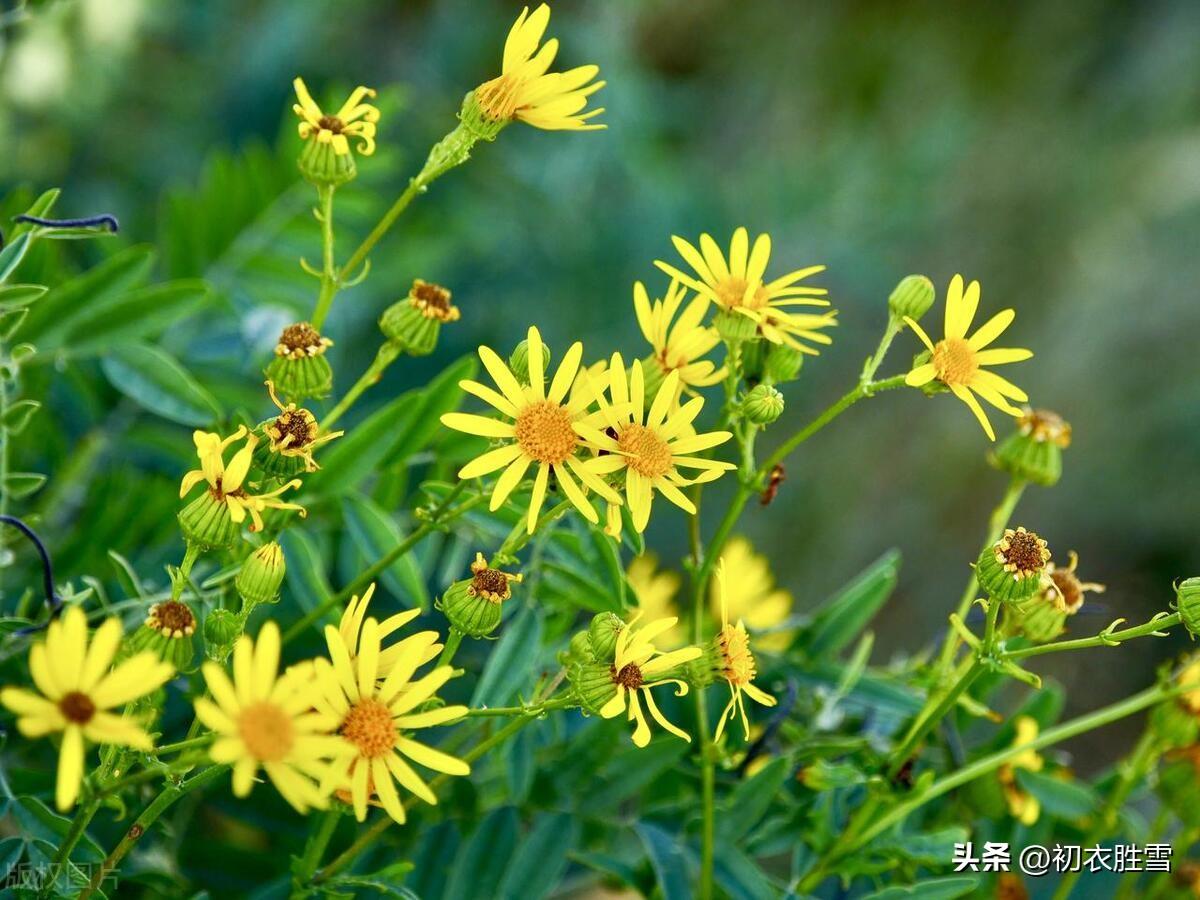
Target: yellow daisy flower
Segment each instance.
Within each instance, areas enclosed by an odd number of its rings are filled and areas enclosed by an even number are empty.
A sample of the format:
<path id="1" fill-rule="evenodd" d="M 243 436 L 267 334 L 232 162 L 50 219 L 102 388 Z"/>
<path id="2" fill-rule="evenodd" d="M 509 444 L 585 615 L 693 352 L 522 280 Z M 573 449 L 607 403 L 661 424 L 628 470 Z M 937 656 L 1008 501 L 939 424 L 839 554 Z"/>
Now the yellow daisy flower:
<path id="1" fill-rule="evenodd" d="M 312 707 L 314 690 L 307 667 L 296 666 L 279 677 L 280 635 L 277 625 L 269 620 L 259 631 L 257 644 L 247 634 L 239 638 L 233 652 L 232 681 L 221 666 L 211 661 L 203 663 L 202 672 L 212 698 L 200 697 L 193 702 L 197 719 L 217 736 L 208 753 L 215 763 L 232 765 L 232 790 L 238 798 L 249 795 L 259 768 L 263 768 L 278 791 L 301 814 L 311 807 L 325 808 L 328 794 L 319 788 L 319 782 L 327 776 L 331 761 L 349 755 L 343 740 L 334 733 L 339 719 Z"/>
<path id="2" fill-rule="evenodd" d="M 974 280 L 964 289 L 963 276 L 956 274 L 951 281 L 946 298 L 945 337 L 935 345 L 917 322 L 910 318 L 904 319 L 930 351 L 932 360 L 913 369 L 906 378 L 906 384 L 919 388 L 936 378 L 970 408 L 991 440 L 995 440 L 994 431 L 984 411 L 972 393 L 977 393 L 999 410 L 1019 418 L 1023 412 L 1007 400 L 1028 401 L 1026 393 L 1000 376 L 981 367 L 1022 361 L 1033 357 L 1032 350 L 1016 348 L 986 348 L 1006 330 L 1015 318 L 1015 310 L 1005 309 L 993 316 L 970 337 L 966 336 L 974 319 L 980 298 L 980 283 Z"/>
<path id="3" fill-rule="evenodd" d="M 657 557 L 652 553 L 646 553 L 631 560 L 626 571 L 627 580 L 637 598 L 639 610 L 650 620 L 676 616 L 678 612 L 674 599 L 681 586 L 681 579 L 678 573 L 667 570 L 657 571 Z M 686 642 L 681 627 L 677 625 L 659 634 L 659 642 L 666 650 L 675 648 Z"/>
<path id="4" fill-rule="evenodd" d="M 340 632 L 328 625 L 325 632 L 330 658 L 316 660 L 316 708 L 337 722 L 337 729 L 350 751 L 349 762 L 329 771 L 323 787 L 348 792 L 359 822 L 365 819 L 369 801 L 375 796 L 394 821 L 404 823 L 406 816 L 394 783 L 398 783 L 429 804 L 436 804 L 437 798 L 404 758 L 436 771 L 465 777 L 471 770 L 467 763 L 410 738 L 408 732 L 451 722 L 466 715 L 466 706 L 445 706 L 416 712 L 456 673 L 452 666 L 441 666 L 414 682 L 412 676 L 425 658 L 417 645 L 411 646 L 406 654 L 395 661 L 389 674 L 380 682 L 381 626 L 371 617 L 362 626 L 355 659 Z"/>
<path id="5" fill-rule="evenodd" d="M 639 700 L 640 694 L 655 721 L 669 732 L 689 742 L 690 736 L 665 718 L 654 701 L 650 689 L 666 684 L 675 684 L 677 697 L 688 693 L 688 684 L 683 680 L 663 676 L 671 670 L 703 655 L 699 647 L 688 647 L 664 653 L 655 648 L 654 638 L 676 626 L 678 619 L 671 617 L 651 621 L 639 629 L 635 626 L 641 618 L 640 612 L 617 635 L 614 662 L 610 672 L 617 693 L 601 710 L 601 717 L 612 718 L 624 712 L 637 724 L 631 740 L 639 747 L 645 747 L 650 741 L 650 729 Z"/>
<path id="6" fill-rule="evenodd" d="M 152 740 L 143 728 L 118 710 L 124 705 L 158 689 L 173 676 L 174 668 L 149 651 L 138 653 L 109 670 L 123 637 L 121 622 L 115 617 L 107 619 L 95 632 L 89 645 L 86 614 L 74 605 L 49 626 L 45 639 L 32 645 L 29 657 L 30 672 L 37 692 L 15 687 L 0 689 L 0 702 L 17 715 L 17 728 L 27 739 L 62 732 L 56 783 L 56 806 L 63 812 L 75 804 L 84 775 L 86 742 L 130 747 L 144 751 L 152 750 Z"/>
<path id="7" fill-rule="evenodd" d="M 790 592 L 776 587 L 768 559 L 763 555 L 756 553 L 748 539 L 738 536 L 730 539 L 720 555 L 728 577 L 723 591 L 715 581 L 710 582 L 709 604 L 714 616 L 720 615 L 723 607 L 728 610 L 729 618 L 743 621 L 752 632 L 769 632 L 755 637 L 756 644 L 765 650 L 782 651 L 790 644 L 791 634 L 775 630 L 790 616 L 793 606 L 793 598 Z"/>
<path id="8" fill-rule="evenodd" d="M 500 392 L 471 380 L 460 381 L 461 388 L 496 408 L 508 421 L 465 413 L 447 413 L 441 417 L 442 424 L 459 431 L 504 441 L 504 445 L 486 452 L 460 469 L 458 476 L 463 479 L 481 477 L 503 468 L 492 493 L 490 510 L 500 508 L 533 463 L 537 466 L 527 517 L 527 530 L 532 534 L 543 504 L 551 471 L 559 487 L 589 522 L 598 523 L 599 517 L 575 478 L 610 502 L 620 504 L 620 496 L 597 475 L 588 470 L 576 454 L 581 445 L 579 432 L 591 401 L 586 390 L 567 396 L 576 378 L 583 348 L 578 341 L 568 349 L 547 390 L 545 379 L 545 349 L 536 327 L 530 327 L 527 338 L 529 385 L 523 387 L 504 361 L 492 349 L 481 345 L 478 354 Z"/>
<path id="9" fill-rule="evenodd" d="M 484 116 L 496 123 L 516 119 L 545 130 L 596 130 L 607 126 L 587 121 L 604 112 L 602 107 L 582 113 L 590 96 L 606 84 L 602 81 L 593 81 L 600 71 L 597 65 L 585 65 L 560 73 L 547 72 L 558 50 L 558 40 L 551 39 L 539 47 L 549 22 L 551 8 L 543 3 L 531 14 L 526 6 L 510 30 L 505 44 L 501 75 L 475 89 L 475 99 Z"/>
<path id="10" fill-rule="evenodd" d="M 599 390 L 595 393 L 601 410 L 595 418 L 577 423 L 576 428 L 601 455 L 585 463 L 590 472 L 607 475 L 624 470 L 626 498 L 637 531 L 644 531 L 649 518 L 655 490 L 693 516 L 697 510 L 679 486 L 714 480 L 723 472 L 737 468 L 734 464 L 691 455 L 726 442 L 733 435 L 726 431 L 690 435 L 686 433 L 703 406 L 703 398 L 697 397 L 672 410 L 678 392 L 679 372 L 671 372 L 660 387 L 649 410 L 645 410 L 644 377 L 640 361 L 634 361 L 628 376 L 620 354 L 614 354 L 609 369 L 610 404 Z M 697 469 L 699 473 L 693 480 L 680 475 L 679 468 Z"/>
<path id="11" fill-rule="evenodd" d="M 763 281 L 772 248 L 769 234 L 759 234 L 750 249 L 747 229 L 740 227 L 733 234 L 727 258 L 710 235 L 702 233 L 698 248 L 678 236 L 672 236 L 673 244 L 694 273 L 689 274 L 661 260 L 654 261 L 657 267 L 719 306 L 722 311 L 740 314 L 756 324 L 758 333 L 773 343 L 783 343 L 802 353 L 815 355 L 819 352 L 803 342 L 831 345 L 832 339 L 820 330 L 836 325 L 836 311 L 818 314 L 789 312 L 787 308 L 799 306 L 828 307 L 827 289 L 798 284 L 805 278 L 824 271 L 825 266 L 817 265 L 795 270 L 769 282 Z"/>
<path id="12" fill-rule="evenodd" d="M 653 359 L 664 375 L 678 370 L 681 388 L 695 388 L 708 386 L 718 383 L 726 376 L 725 367 L 718 369 L 715 363 L 701 358 L 721 342 L 716 329 L 703 327 L 701 323 L 709 303 L 707 298 L 699 295 L 690 302 L 678 319 L 672 323 L 687 293 L 686 288 L 673 279 L 664 299 L 651 302 L 645 287 L 640 281 L 634 284 L 634 303 L 637 319 L 642 333 L 653 349 Z"/>
<path id="13" fill-rule="evenodd" d="M 246 426 L 240 426 L 234 434 L 223 439 L 217 434 L 196 430 L 193 436 L 201 468 L 187 472 L 181 481 L 180 498 L 185 497 L 199 482 L 207 482 L 209 493 L 213 500 L 226 506 L 230 520 L 236 524 L 243 522 L 248 512 L 252 522 L 250 531 L 258 531 L 263 527 L 262 512 L 269 508 L 296 510 L 303 517 L 307 512 L 302 506 L 277 499 L 285 490 L 300 487 L 300 479 L 294 479 L 267 493 L 252 495 L 245 490 L 244 483 L 250 467 L 257 438 L 247 432 Z M 227 467 L 224 461 L 224 453 L 228 446 L 244 436 L 246 444 L 235 453 Z"/>
<path id="14" fill-rule="evenodd" d="M 1040 804 L 1037 798 L 1022 789 L 1016 781 L 1016 770 L 1039 771 L 1043 768 L 1044 760 L 1034 749 L 1028 749 L 1001 766 L 997 773 L 1010 814 L 1024 825 L 1033 825 L 1040 816 Z M 1021 716 L 1015 721 L 1016 731 L 1013 746 L 1019 746 L 1037 738 L 1039 731 L 1038 722 L 1030 716 Z"/>
<path id="15" fill-rule="evenodd" d="M 438 632 L 429 630 L 416 633 L 380 651 L 378 666 L 380 679 L 389 675 L 399 660 L 405 659 L 414 652 L 420 657 L 419 665 L 431 661 L 442 651 L 443 645 L 438 642 Z M 366 612 L 375 591 L 373 582 L 361 596 L 353 596 L 342 616 L 339 624 L 338 633 L 352 661 L 359 657 L 360 637 Z M 388 617 L 377 625 L 380 642 L 421 615 L 420 608 L 401 612 Z"/>
<path id="16" fill-rule="evenodd" d="M 313 138 L 319 143 L 331 145 L 338 156 L 350 153 L 349 137 L 358 140 L 357 152 L 364 156 L 372 155 L 375 150 L 375 138 L 380 112 L 375 106 L 362 102 L 367 98 L 375 98 L 376 92 L 372 89 L 361 86 L 357 87 L 339 110 L 333 115 L 326 115 L 313 99 L 302 78 L 296 77 L 293 84 L 299 102 L 292 109 L 301 120 L 298 126 L 299 135 L 304 141 Z"/>
<path id="17" fill-rule="evenodd" d="M 740 713 L 746 739 L 750 739 L 750 727 L 744 704 L 743 695 L 747 695 L 760 704 L 768 707 L 776 705 L 776 699 L 751 683 L 756 675 L 756 663 L 750 647 L 749 635 L 740 619 L 735 626 L 730 624 L 728 610 L 724 602 L 726 586 L 726 576 L 724 565 L 720 564 L 717 569 L 718 590 L 721 600 L 721 615 L 722 627 L 714 643 L 717 652 L 714 660 L 721 675 L 730 686 L 731 698 L 722 713 L 714 735 L 714 740 L 719 739 L 726 723 Z"/>

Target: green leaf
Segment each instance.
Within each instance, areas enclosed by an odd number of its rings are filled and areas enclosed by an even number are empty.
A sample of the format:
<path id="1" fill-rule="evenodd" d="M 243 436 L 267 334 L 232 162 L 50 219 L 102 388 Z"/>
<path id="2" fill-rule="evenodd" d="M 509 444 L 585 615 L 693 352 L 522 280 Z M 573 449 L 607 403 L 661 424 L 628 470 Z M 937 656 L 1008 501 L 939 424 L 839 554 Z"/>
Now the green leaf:
<path id="1" fill-rule="evenodd" d="M 200 280 L 183 280 L 144 287 L 108 298 L 105 302 L 91 303 L 68 316 L 40 345 L 43 350 L 52 349 L 61 344 L 76 354 L 104 352 L 121 343 L 156 336 L 201 308 L 209 297 L 207 285 Z"/>
<path id="2" fill-rule="evenodd" d="M 831 657 L 855 640 L 893 591 L 897 581 L 900 553 L 894 550 L 885 554 L 816 611 L 812 620 L 797 636 L 794 647 L 813 659 Z"/>
<path id="3" fill-rule="evenodd" d="M 310 538 L 301 529 L 288 529 L 280 535 L 279 541 L 284 551 L 286 562 L 286 582 L 290 594 L 305 612 L 309 612 L 334 593 L 325 576 L 326 567 L 317 548 Z"/>
<path id="4" fill-rule="evenodd" d="M 974 892 L 979 885 L 980 879 L 972 876 L 954 876 L 919 881 L 911 885 L 893 886 L 864 896 L 863 900 L 903 900 L 908 897 L 917 900 L 952 900 Z"/>
<path id="5" fill-rule="evenodd" d="M 399 440 L 391 445 L 387 459 L 392 462 L 403 462 L 426 447 L 436 435 L 445 429 L 440 420 L 443 414 L 456 410 L 461 403 L 464 395 L 457 383 L 462 380 L 475 378 L 478 372 L 478 362 L 474 354 L 460 358 L 436 376 L 421 392 L 421 399 L 412 427 L 400 433 Z"/>
<path id="6" fill-rule="evenodd" d="M 634 827 L 647 853 L 656 877 L 656 881 L 662 892 L 663 900 L 688 900 L 692 895 L 690 890 L 688 873 L 685 858 L 679 838 L 650 823 L 639 822 Z"/>
<path id="7" fill-rule="evenodd" d="M 772 804 L 779 796 L 792 768 L 792 761 L 786 757 L 780 757 L 772 760 L 752 777 L 741 782 L 726 800 L 717 819 L 719 840 L 732 842 L 740 840 L 760 821 Z"/>
<path id="8" fill-rule="evenodd" d="M 342 503 L 343 516 L 351 539 L 369 564 L 384 556 L 404 539 L 397 523 L 374 503 L 363 495 L 355 494 L 345 498 Z M 428 609 L 430 599 L 426 587 L 425 579 L 416 560 L 415 553 L 411 551 L 398 559 L 382 573 L 381 578 L 390 593 L 408 599 L 411 605 Z"/>
<path id="9" fill-rule="evenodd" d="M 494 896 L 493 887 L 500 882 L 516 845 L 519 823 L 515 808 L 505 807 L 491 812 L 481 820 L 474 833 L 460 850 L 455 860 L 443 900 L 489 900 Z"/>
<path id="10" fill-rule="evenodd" d="M 966 842 L 970 836 L 968 829 L 963 826 L 951 826 L 934 832 L 920 833 L 900 833 L 890 834 L 871 842 L 870 847 L 871 852 L 907 860 L 930 867 L 940 867 L 953 857 L 955 845 Z"/>
<path id="11" fill-rule="evenodd" d="M 13 273 L 25 255 L 31 242 L 31 236 L 28 232 L 15 238 L 0 251 L 0 283 L 5 282 Z"/>
<path id="12" fill-rule="evenodd" d="M 549 894 L 556 885 L 567 863 L 567 855 L 578 840 L 579 822 L 572 816 L 565 813 L 539 815 L 529 833 L 521 842 L 500 886 L 499 897 L 503 900 L 537 900 Z"/>
<path id="13" fill-rule="evenodd" d="M 36 284 L 0 285 L 0 308 L 11 309 L 30 305 L 38 300 L 46 294 L 48 290 L 47 286 Z"/>
<path id="14" fill-rule="evenodd" d="M 720 844 L 714 860 L 714 878 L 728 896 L 737 900 L 772 900 L 781 896 L 782 892 L 753 860 L 739 849 L 737 844 Z"/>
<path id="15" fill-rule="evenodd" d="M 23 214 L 37 218 L 47 218 L 61 193 L 61 188 L 52 188 L 45 191 L 25 210 Z M 10 235 L 13 238 L 33 230 L 38 227 L 34 223 L 26 222 L 18 222 L 14 227 Z"/>
<path id="16" fill-rule="evenodd" d="M 21 498 L 31 495 L 41 488 L 47 480 L 47 476 L 39 473 L 13 472 L 5 476 L 4 486 L 7 493 L 13 498 Z"/>
<path id="17" fill-rule="evenodd" d="M 23 431 L 33 416 L 42 406 L 38 401 L 26 399 L 9 405 L 0 419 L 0 426 L 10 434 L 17 435 Z"/>
<path id="18" fill-rule="evenodd" d="M 145 344 L 134 344 L 116 350 L 102 361 L 101 367 L 105 375 L 114 387 L 149 411 L 169 420 L 188 426 L 205 426 L 222 417 L 222 411 L 214 397 L 176 360 L 162 349 Z"/>
<path id="19" fill-rule="evenodd" d="M 154 252 L 146 247 L 131 247 L 117 253 L 86 272 L 50 290 L 43 300 L 33 307 L 25 329 L 26 339 L 40 342 L 47 337 L 51 343 L 61 340 L 63 326 L 83 309 L 103 305 L 142 282 L 150 271 L 154 258 Z"/>
<path id="20" fill-rule="evenodd" d="M 501 706 L 511 699 L 520 688 L 528 682 L 538 662 L 538 655 L 533 650 L 541 645 L 542 624 L 540 613 L 532 606 L 527 606 L 504 628 L 503 635 L 490 655 L 481 675 L 471 702 L 471 707 Z"/>
<path id="21" fill-rule="evenodd" d="M 1098 797 L 1090 787 L 1078 781 L 1072 781 L 1041 772 L 1036 772 L 1018 768 L 1016 774 L 1018 784 L 1036 798 L 1045 812 L 1057 818 L 1069 820 L 1078 820 L 1091 815 L 1099 805 Z"/>
<path id="22" fill-rule="evenodd" d="M 29 312 L 28 308 L 4 309 L 0 311 L 0 340 L 10 341 L 27 317 Z"/>

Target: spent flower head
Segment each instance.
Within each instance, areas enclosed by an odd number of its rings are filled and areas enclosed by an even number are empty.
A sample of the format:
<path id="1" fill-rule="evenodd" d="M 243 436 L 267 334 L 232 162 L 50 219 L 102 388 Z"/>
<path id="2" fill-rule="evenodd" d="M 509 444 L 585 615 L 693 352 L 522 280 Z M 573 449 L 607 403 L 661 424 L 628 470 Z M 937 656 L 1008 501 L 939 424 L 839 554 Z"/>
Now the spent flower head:
<path id="1" fill-rule="evenodd" d="M 750 726 L 744 703 L 744 696 L 748 696 L 761 705 L 770 707 L 776 704 L 776 699 L 753 684 L 757 671 L 756 661 L 750 646 L 750 637 L 741 619 L 732 625 L 726 603 L 726 574 L 723 562 L 716 569 L 717 592 L 721 608 L 721 628 L 705 656 L 714 672 L 728 684 L 732 696 L 722 713 L 713 738 L 719 739 L 727 722 L 740 715 L 746 739 L 750 740 Z"/>
<path id="2" fill-rule="evenodd" d="M 276 392 L 274 383 L 268 379 L 265 383 L 272 401 L 279 411 L 278 415 L 264 424 L 262 430 L 268 442 L 266 449 L 272 454 L 301 462 L 305 471 L 312 472 L 320 468 L 313 457 L 314 451 L 325 444 L 342 436 L 344 431 L 322 433 L 316 418 L 312 412 L 292 402 L 285 403 L 280 400 Z"/>

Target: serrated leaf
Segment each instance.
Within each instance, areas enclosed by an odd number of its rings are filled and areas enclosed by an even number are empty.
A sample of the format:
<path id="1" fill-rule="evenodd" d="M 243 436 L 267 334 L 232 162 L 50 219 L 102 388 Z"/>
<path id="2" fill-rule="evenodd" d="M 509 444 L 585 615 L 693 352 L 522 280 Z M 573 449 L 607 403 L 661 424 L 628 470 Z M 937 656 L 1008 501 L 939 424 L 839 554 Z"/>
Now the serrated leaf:
<path id="1" fill-rule="evenodd" d="M 634 827 L 645 849 L 655 874 L 656 881 L 662 892 L 663 900 L 687 900 L 692 896 L 685 857 L 680 839 L 655 825 L 640 821 Z"/>
<path id="2" fill-rule="evenodd" d="M 893 550 L 883 555 L 817 610 L 808 626 L 798 633 L 793 646 L 812 659 L 831 657 L 854 641 L 893 591 L 897 580 L 900 557 L 899 552 Z"/>
<path id="3" fill-rule="evenodd" d="M 403 534 L 393 519 L 368 498 L 357 494 L 344 498 L 342 504 L 343 515 L 351 539 L 370 565 L 384 556 L 403 540 Z M 408 599 L 411 605 L 427 609 L 430 601 L 425 581 L 414 552 L 410 551 L 395 561 L 382 573 L 381 578 L 390 593 Z"/>
<path id="4" fill-rule="evenodd" d="M 579 823 L 573 816 L 564 813 L 540 815 L 529 832 L 522 840 L 500 886 L 499 897 L 505 900 L 537 900 L 548 895 L 556 885 L 567 863 L 567 855 L 573 848 L 579 835 Z"/>
<path id="5" fill-rule="evenodd" d="M 176 360 L 163 349 L 145 344 L 134 344 L 116 350 L 102 360 L 101 366 L 105 375 L 114 387 L 147 410 L 171 421 L 190 426 L 205 426 L 222 417 L 222 411 L 215 398 Z"/>
<path id="6" fill-rule="evenodd" d="M 26 399 L 9 405 L 0 419 L 0 426 L 10 434 L 17 435 L 23 431 L 33 416 L 42 406 L 38 401 Z"/>

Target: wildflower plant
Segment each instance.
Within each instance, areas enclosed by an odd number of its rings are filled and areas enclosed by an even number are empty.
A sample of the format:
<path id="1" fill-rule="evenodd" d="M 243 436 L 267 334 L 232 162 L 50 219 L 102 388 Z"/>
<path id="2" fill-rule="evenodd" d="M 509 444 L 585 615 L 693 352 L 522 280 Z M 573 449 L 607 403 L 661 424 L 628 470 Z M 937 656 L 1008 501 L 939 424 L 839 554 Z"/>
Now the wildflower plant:
<path id="1" fill-rule="evenodd" d="M 1016 512 L 1025 490 L 1059 481 L 1072 427 L 990 368 L 1026 362 L 1032 351 L 992 346 L 1009 329 L 1022 336 L 1015 309 L 998 311 L 972 332 L 983 294 L 978 281 L 950 278 L 940 341 L 919 324 L 937 301 L 933 279 L 908 274 L 874 308 L 845 302 L 817 280 L 826 267 L 741 225 L 648 248 L 626 312 L 643 339 L 624 349 L 542 337 L 556 310 L 540 297 L 503 315 L 519 320 L 520 345 L 494 340 L 423 381 L 409 357 L 431 357 L 487 297 L 407 272 L 371 271 L 410 205 L 513 123 L 567 133 L 602 130 L 598 65 L 555 68 L 559 47 L 546 4 L 519 12 L 488 79 L 467 92 L 457 117 L 407 182 L 375 167 L 392 137 L 388 86 L 356 88 L 334 105 L 296 77 L 295 168 L 280 191 L 314 198 L 304 234 L 320 255 L 286 262 L 304 282 L 303 310 L 273 324 L 251 360 L 239 346 L 218 390 L 189 371 L 180 336 L 232 312 L 195 278 L 146 286 L 148 251 L 128 246 L 79 275 L 50 244 L 61 237 L 119 241 L 113 218 L 49 219 L 59 193 L 7 199 L 16 215 L 0 257 L 0 548 L 21 560 L 6 576 L 0 679 L 0 812 L 15 819 L 0 858 L 49 870 L 32 895 L 99 897 L 115 877 L 171 897 L 207 891 L 302 897 L 483 895 L 534 897 L 605 883 L 650 896 L 983 896 L 1014 885 L 988 872 L 950 873 L 953 844 L 1029 835 L 1089 845 L 1136 831 L 1125 802 L 1146 784 L 1164 795 L 1157 834 L 1194 827 L 1200 720 L 1200 661 L 1187 658 L 1138 694 L 1059 723 L 1062 691 L 1036 672 L 1037 656 L 1062 652 L 1119 653 L 1121 643 L 1178 630 L 1200 634 L 1200 580 L 1183 578 L 1150 621 L 1088 633 L 1079 611 L 1103 586 L 1082 578 L 1068 535 L 1045 537 Z M 872 656 L 871 620 L 895 588 L 900 557 L 889 552 L 813 610 L 804 585 L 782 580 L 746 537 L 755 508 L 803 500 L 785 471 L 795 451 L 868 398 L 916 399 L 950 391 L 996 436 L 979 397 L 1013 421 L 988 458 L 1009 480 L 994 509 L 977 509 L 984 538 L 958 560 L 965 587 L 934 646 L 886 666 Z M 148 422 L 133 442 L 156 470 L 144 478 L 114 474 L 110 494 L 77 488 L 98 463 L 92 450 L 47 476 L 10 465 L 43 444 L 47 379 L 23 377 L 44 356 L 81 384 L 98 372 L 123 400 L 113 428 Z M 879 322 L 882 335 L 847 392 L 802 426 L 791 421 L 792 398 L 808 399 L 807 369 L 840 352 L 839 317 Z M 1060 742 L 1147 709 L 1149 723 L 1131 753 L 1094 783 L 1067 766 Z M 374 353 L 332 354 L 346 291 L 369 279 L 385 290 Z M 213 842 L 257 847 L 253 871 L 209 876 L 202 853 Z M 52 566 L 81 504 L 94 530 L 65 556 L 81 567 L 64 581 Z M 361 236 L 335 216 L 335 201 L 353 192 L 353 209 L 380 212 Z M 687 535 L 682 559 L 648 546 L 655 524 Z M 147 544 L 172 553 L 164 578 L 148 562 Z M 392 366 L 415 388 L 390 397 Z M 1055 888 L 1066 897 L 1078 877 L 1068 873 Z M 880 376 L 893 348 L 906 359 Z"/>

